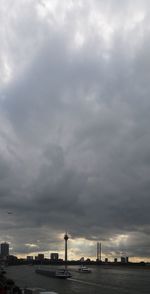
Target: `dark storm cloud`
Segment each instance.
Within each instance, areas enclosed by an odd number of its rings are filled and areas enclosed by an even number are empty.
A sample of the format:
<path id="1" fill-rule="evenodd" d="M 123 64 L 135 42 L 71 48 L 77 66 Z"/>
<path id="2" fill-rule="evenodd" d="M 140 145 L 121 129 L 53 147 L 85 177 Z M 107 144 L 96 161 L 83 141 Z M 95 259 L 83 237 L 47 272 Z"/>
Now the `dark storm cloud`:
<path id="1" fill-rule="evenodd" d="M 149 81 L 149 42 L 150 38 L 148 13 L 150 6 L 147 1 L 127 1 L 123 4 L 118 1 L 87 1 L 86 6 L 83 1 L 69 2 L 63 0 L 61 4 L 54 1 L 31 1 L 27 4 L 24 0 L 20 5 L 16 0 L 6 22 L 4 16 L 2 22 L 9 37 L 7 40 L 2 30 L 0 35 L 5 41 L 0 47 L 2 70 L 1 78 L 0 101 L 1 122 L 0 129 L 0 201 L 3 218 L 0 223 L 2 239 L 5 239 L 5 229 L 9 230 L 7 240 L 11 240 L 14 252 L 45 251 L 51 248 L 51 240 L 55 242 L 56 247 L 62 246 L 57 237 L 67 229 L 71 232 L 72 238 L 84 238 L 94 241 L 101 239 L 110 243 L 106 247 L 106 251 L 117 253 L 125 246 L 131 256 L 148 256 L 149 234 L 149 212 L 150 202 L 149 197 L 150 187 L 149 183 L 150 157 L 149 146 L 150 142 L 149 119 L 150 102 L 149 97 L 150 90 Z M 129 235 L 125 245 L 125 239 L 114 239 L 120 235 Z M 3 15 L 7 12 L 8 7 L 2 0 Z M 141 235 L 143 240 L 140 252 L 138 251 Z M 8 217 L 6 211 L 12 209 L 13 215 Z M 37 246 L 37 235 L 40 229 L 40 242 Z"/>

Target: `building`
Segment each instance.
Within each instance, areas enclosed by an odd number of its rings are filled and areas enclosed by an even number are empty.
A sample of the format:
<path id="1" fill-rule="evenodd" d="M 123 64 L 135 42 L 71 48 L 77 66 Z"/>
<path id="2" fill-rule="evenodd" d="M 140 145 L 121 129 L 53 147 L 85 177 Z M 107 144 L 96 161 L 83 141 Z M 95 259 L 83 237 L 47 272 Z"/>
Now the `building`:
<path id="1" fill-rule="evenodd" d="M 9 256 L 9 244 L 5 242 L 6 243 L 1 243 L 1 257 L 5 259 Z"/>
<path id="2" fill-rule="evenodd" d="M 38 254 L 38 256 L 35 256 L 35 260 L 38 261 L 43 261 L 44 259 L 44 254 L 40 254 L 42 253 Z"/>
<path id="3" fill-rule="evenodd" d="M 44 260 L 44 254 L 40 254 L 42 253 L 38 254 L 38 258 L 37 256 L 38 260 Z"/>
<path id="4" fill-rule="evenodd" d="M 101 247 L 101 243 L 99 242 L 97 242 L 97 259 L 95 260 L 100 261 L 101 261 L 101 251 L 102 251 Z"/>
<path id="5" fill-rule="evenodd" d="M 27 256 L 27 260 L 30 261 L 34 260 L 33 259 L 33 256 Z"/>
<path id="6" fill-rule="evenodd" d="M 121 263 L 123 263 L 124 264 L 129 262 L 129 258 L 127 257 L 123 257 L 122 255 L 121 259 Z"/>
<path id="7" fill-rule="evenodd" d="M 18 260 L 18 258 L 16 256 L 10 255 L 7 257 L 7 260 L 9 265 L 13 265 L 17 264 Z"/>
<path id="8" fill-rule="evenodd" d="M 58 261 L 59 257 L 59 254 L 57 253 L 51 253 L 50 255 L 50 259 L 53 261 Z"/>
<path id="9" fill-rule="evenodd" d="M 126 263 L 126 258 L 122 256 L 121 259 L 121 263 L 124 264 Z"/>

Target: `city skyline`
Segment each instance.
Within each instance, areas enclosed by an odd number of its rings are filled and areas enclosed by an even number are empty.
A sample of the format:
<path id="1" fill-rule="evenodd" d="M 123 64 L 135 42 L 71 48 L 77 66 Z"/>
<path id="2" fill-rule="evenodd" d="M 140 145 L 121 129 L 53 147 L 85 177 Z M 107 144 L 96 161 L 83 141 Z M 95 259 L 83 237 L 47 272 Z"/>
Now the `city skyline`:
<path id="1" fill-rule="evenodd" d="M 112 262 L 116 259 L 120 262 L 122 257 L 124 258 L 128 257 L 129 258 L 131 263 L 138 262 L 150 262 L 150 258 L 138 258 L 135 256 L 129 256 L 127 248 L 126 250 L 124 249 L 118 252 L 117 251 L 111 252 L 108 251 L 108 247 L 106 248 L 105 249 L 105 245 L 100 242 L 96 242 L 94 241 L 90 249 L 90 245 L 91 241 L 89 244 L 87 242 L 87 248 L 89 245 L 89 251 L 87 249 L 86 253 L 89 252 L 89 253 L 90 254 L 85 256 L 84 254 L 84 250 L 82 251 L 80 256 L 72 253 L 72 247 L 71 249 L 72 242 L 69 246 L 68 251 L 68 260 L 79 260 L 84 258 L 85 260 L 89 259 L 92 261 L 100 260 L 104 262 L 106 260 L 110 260 L 108 261 Z M 32 256 L 33 258 L 37 258 L 37 256 L 42 255 L 48 259 L 52 257 L 50 256 L 54 254 L 58 254 L 59 258 L 65 261 L 66 257 L 65 256 L 65 250 L 64 241 L 63 243 L 63 247 L 61 251 L 58 248 L 57 252 L 53 247 L 53 250 L 43 251 L 39 251 L 38 248 L 35 252 L 31 250 L 26 254 L 21 255 L 15 254 L 19 258 L 27 258 L 27 256 Z M 6 251 L 10 252 L 10 255 L 14 255 L 13 248 L 10 247 L 11 244 L 6 242 L 2 242 L 0 246 L 4 245 L 4 247 L 6 247 Z M 85 245 L 85 240 L 82 240 L 82 241 Z M 80 240 L 80 244 L 81 244 L 81 238 Z M 5 244 L 9 246 L 8 247 L 6 246 L 5 245 Z M 71 239 L 70 239 L 69 237 L 70 241 L 72 241 Z M 35 247 L 37 246 L 32 246 Z"/>
<path id="2" fill-rule="evenodd" d="M 88 260 L 95 261 L 99 262 L 106 261 L 104 262 L 112 261 L 112 257 L 111 255 L 111 260 L 108 259 L 108 254 L 106 259 L 105 255 L 103 255 L 103 260 L 102 258 L 102 244 L 99 242 L 97 242 L 96 253 L 96 258 L 94 258 L 91 260 L 91 258 L 87 257 L 86 258 L 82 256 L 83 257 L 76 259 L 78 258 L 69 259 L 71 258 L 68 259 L 68 247 L 67 243 L 68 243 L 69 236 L 66 232 L 64 235 L 65 244 L 64 249 L 64 255 L 61 259 L 58 252 L 49 252 L 45 255 L 44 253 L 40 253 L 32 255 L 31 254 L 26 256 L 25 258 L 29 261 L 38 260 L 38 261 L 46 259 L 50 259 L 53 261 L 63 260 L 66 264 L 69 260 L 79 260 L 84 262 L 84 261 Z M 10 254 L 10 247 L 9 249 L 10 244 L 6 242 L 4 242 L 0 244 L 0 260 L 5 261 L 6 261 L 9 256 L 12 257 L 12 256 L 17 257 L 12 254 Z M 121 261 L 126 259 L 128 264 L 129 257 L 126 256 L 128 255 L 122 252 L 119 257 Z M 115 262 L 119 261 L 119 259 L 115 257 L 113 260 Z M 123 262 L 121 263 L 125 263 L 127 262 Z"/>
<path id="3" fill-rule="evenodd" d="M 150 187 L 149 183 L 150 157 L 150 126 L 150 87 L 149 83 L 150 65 L 149 61 L 150 25 L 149 15 L 150 9 L 150 2 L 146 0 L 128 0 L 124 1 L 112 0 L 29 0 L 0 0 L 0 20 L 1 24 L 0 37 L 0 183 L 0 242 L 9 242 L 11 252 L 18 256 L 24 256 L 30 253 L 56 251 L 62 256 L 64 252 L 63 236 L 66 231 L 71 235 L 68 244 L 70 257 L 96 257 L 96 243 L 101 241 L 103 248 L 102 252 L 107 257 L 118 257 L 121 251 L 138 260 L 150 260 Z"/>

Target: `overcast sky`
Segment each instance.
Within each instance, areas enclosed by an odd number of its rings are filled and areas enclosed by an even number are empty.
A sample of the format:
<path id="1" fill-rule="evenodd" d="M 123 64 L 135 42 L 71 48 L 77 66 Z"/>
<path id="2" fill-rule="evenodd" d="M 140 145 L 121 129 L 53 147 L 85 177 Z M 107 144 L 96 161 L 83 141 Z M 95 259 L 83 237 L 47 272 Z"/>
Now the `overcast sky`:
<path id="1" fill-rule="evenodd" d="M 70 233 L 69 248 L 69 258 L 91 257 L 96 259 L 96 241 L 102 241 L 103 257 L 117 257 L 124 254 L 147 261 L 150 254 L 150 52 L 150 0 L 142 0 L 0 0 L 0 242 L 5 241 L 10 242 L 11 253 L 20 256 L 45 252 L 46 256 L 51 252 L 59 252 L 61 257 L 64 257 L 64 248 L 63 235 L 66 230 Z"/>

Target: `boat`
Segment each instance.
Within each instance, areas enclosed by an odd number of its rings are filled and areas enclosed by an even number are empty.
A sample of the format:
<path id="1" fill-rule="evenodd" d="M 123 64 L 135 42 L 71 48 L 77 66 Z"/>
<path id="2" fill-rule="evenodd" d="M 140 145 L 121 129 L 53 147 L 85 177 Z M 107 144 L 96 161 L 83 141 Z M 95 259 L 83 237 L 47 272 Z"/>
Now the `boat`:
<path id="1" fill-rule="evenodd" d="M 58 278 L 62 279 L 66 279 L 72 277 L 71 273 L 66 269 L 50 270 L 52 269 L 44 269 L 38 268 L 40 269 L 36 269 L 35 272 L 38 274 L 44 275 L 50 277 Z"/>
<path id="2" fill-rule="evenodd" d="M 85 273 L 91 273 L 92 272 L 90 268 L 89 270 L 89 268 L 85 266 L 80 266 L 82 267 L 78 268 L 78 272 Z"/>

